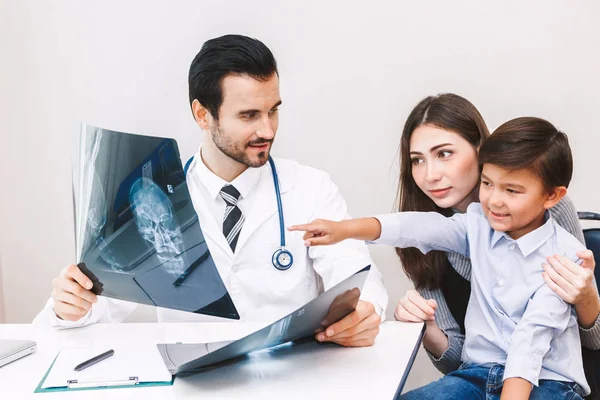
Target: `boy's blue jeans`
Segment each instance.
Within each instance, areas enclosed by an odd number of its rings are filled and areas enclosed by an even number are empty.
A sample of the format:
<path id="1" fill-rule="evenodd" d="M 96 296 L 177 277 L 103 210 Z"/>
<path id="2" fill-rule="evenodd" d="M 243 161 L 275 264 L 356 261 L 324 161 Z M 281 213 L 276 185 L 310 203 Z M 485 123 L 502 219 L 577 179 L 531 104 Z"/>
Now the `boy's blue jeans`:
<path id="1" fill-rule="evenodd" d="M 474 399 L 499 400 L 502 390 L 504 370 L 504 366 L 498 365 L 487 367 L 463 364 L 459 369 L 430 384 L 414 390 L 400 396 L 401 400 L 413 400 Z M 530 395 L 530 400 L 577 399 L 583 399 L 583 389 L 575 383 L 550 380 L 539 380 L 539 386 L 534 387 Z"/>

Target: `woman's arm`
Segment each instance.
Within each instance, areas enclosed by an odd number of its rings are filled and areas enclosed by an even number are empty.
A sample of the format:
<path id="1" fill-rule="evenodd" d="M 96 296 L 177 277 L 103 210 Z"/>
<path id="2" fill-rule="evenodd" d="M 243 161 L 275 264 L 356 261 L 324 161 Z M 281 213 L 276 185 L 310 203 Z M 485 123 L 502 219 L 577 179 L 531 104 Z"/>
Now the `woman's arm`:
<path id="1" fill-rule="evenodd" d="M 428 324 L 423 343 L 429 357 L 436 368 L 443 374 L 447 374 L 458 369 L 462 363 L 461 356 L 464 343 L 464 336 L 461 332 L 458 324 L 452 315 L 443 294 L 442 289 L 419 289 L 419 294 L 427 299 L 432 299 L 436 301 L 437 305 L 435 313 L 435 326 L 431 327 Z"/>
<path id="2" fill-rule="evenodd" d="M 584 262 L 581 266 L 563 257 L 548 257 L 548 264 L 544 265 L 545 272 L 543 277 L 550 288 L 565 301 L 574 305 L 577 313 L 582 343 L 585 347 L 594 350 L 600 349 L 600 300 L 593 272 L 595 267 L 592 251 L 577 253 Z M 554 207 L 550 209 L 550 213 L 557 223 L 584 243 L 583 233 L 580 225 L 575 207 L 569 198 L 565 197 Z"/>
<path id="3" fill-rule="evenodd" d="M 449 347 L 449 342 L 448 338 L 445 334 L 439 327 L 435 321 L 426 321 L 426 330 L 423 339 L 423 344 L 426 349 L 434 358 L 439 360 L 444 353 Z"/>
<path id="4" fill-rule="evenodd" d="M 446 336 L 437 325 L 435 321 L 435 311 L 437 307 L 437 302 L 432 299 L 425 299 L 416 290 L 408 290 L 406 294 L 400 300 L 396 308 L 394 316 L 396 320 L 403 322 L 418 322 L 425 323 L 425 331 L 423 339 L 423 346 L 438 359 L 448 347 L 448 340 Z"/>
<path id="5" fill-rule="evenodd" d="M 580 266 L 565 257 L 558 255 L 547 258 L 548 264 L 544 264 L 544 277 L 549 287 L 563 299 L 570 304 L 574 304 L 577 312 L 579 325 L 583 328 L 588 329 L 593 326 L 600 313 L 600 301 L 597 290 L 593 272 L 595 267 L 595 263 L 592 251 L 587 250 L 577 253 L 576 255 L 584 261 Z"/>

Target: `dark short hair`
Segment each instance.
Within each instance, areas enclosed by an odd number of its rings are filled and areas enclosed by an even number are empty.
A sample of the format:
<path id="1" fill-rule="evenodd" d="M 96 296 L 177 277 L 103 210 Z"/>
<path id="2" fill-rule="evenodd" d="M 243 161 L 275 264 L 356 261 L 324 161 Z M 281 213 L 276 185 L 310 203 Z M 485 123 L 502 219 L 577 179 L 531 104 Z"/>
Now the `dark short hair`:
<path id="1" fill-rule="evenodd" d="M 227 76 L 232 74 L 247 75 L 262 81 L 266 80 L 278 73 L 276 61 L 271 51 L 259 40 L 244 36 L 231 34 L 208 40 L 204 44 L 191 63 L 188 79 L 190 106 L 196 98 L 210 113 L 214 118 L 218 119 L 220 107 L 223 101 L 222 81 Z"/>
<path id="2" fill-rule="evenodd" d="M 546 120 L 532 117 L 521 117 L 509 121 L 498 127 L 482 146 L 479 153 L 479 159 L 480 169 L 486 163 L 492 164 L 508 170 L 527 169 L 540 179 L 546 191 L 550 192 L 555 188 L 561 186 L 568 187 L 572 177 L 573 165 L 573 159 L 567 136 Z"/>

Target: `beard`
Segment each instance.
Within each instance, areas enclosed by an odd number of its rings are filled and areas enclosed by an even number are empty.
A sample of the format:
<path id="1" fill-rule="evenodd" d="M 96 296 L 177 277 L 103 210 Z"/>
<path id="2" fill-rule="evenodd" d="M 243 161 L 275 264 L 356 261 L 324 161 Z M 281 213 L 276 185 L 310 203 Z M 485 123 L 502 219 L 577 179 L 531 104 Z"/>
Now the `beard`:
<path id="1" fill-rule="evenodd" d="M 243 143 L 237 143 L 235 142 L 220 130 L 218 123 L 210 131 L 211 136 L 214 143 L 221 152 L 230 158 L 242 164 L 252 168 L 262 167 L 268 161 L 271 145 L 265 151 L 259 152 L 256 159 L 251 158 L 246 151 L 250 145 L 251 146 L 260 145 L 273 142 L 273 140 L 262 139 L 258 139 Z"/>

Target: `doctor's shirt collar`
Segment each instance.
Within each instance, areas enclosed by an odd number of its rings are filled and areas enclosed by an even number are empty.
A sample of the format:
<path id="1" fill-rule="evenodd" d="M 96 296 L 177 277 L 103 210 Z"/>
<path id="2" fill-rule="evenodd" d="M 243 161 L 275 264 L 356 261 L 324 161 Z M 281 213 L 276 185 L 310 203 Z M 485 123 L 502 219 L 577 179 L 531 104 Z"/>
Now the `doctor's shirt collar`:
<path id="1" fill-rule="evenodd" d="M 255 168 L 251 167 L 248 168 L 241 174 L 231 182 L 228 182 L 218 176 L 208 169 L 201 157 L 201 149 L 196 155 L 197 172 L 200 180 L 206 188 L 213 199 L 218 198 L 221 190 L 225 185 L 230 184 L 234 186 L 240 193 L 242 198 L 246 198 L 251 190 L 255 187 L 259 180 L 262 170 L 265 166 Z"/>

